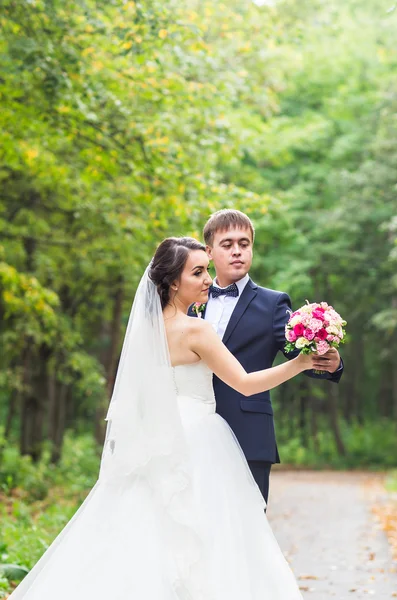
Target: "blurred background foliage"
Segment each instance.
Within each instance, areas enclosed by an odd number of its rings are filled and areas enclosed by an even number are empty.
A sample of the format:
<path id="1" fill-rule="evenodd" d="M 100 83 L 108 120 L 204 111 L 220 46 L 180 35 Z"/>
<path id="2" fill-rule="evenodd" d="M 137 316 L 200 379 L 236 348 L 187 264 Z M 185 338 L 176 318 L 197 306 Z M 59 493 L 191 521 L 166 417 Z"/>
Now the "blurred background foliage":
<path id="1" fill-rule="evenodd" d="M 252 276 L 259 284 L 289 292 L 296 307 L 308 300 L 327 300 L 348 320 L 349 344 L 342 349 L 346 370 L 339 387 L 300 378 L 275 391 L 276 423 L 282 461 L 295 465 L 380 468 L 397 466 L 397 51 L 395 45 L 397 12 L 388 0 L 335 0 L 281 0 L 261 5 L 234 0 L 124 1 L 0 0 L 0 100 L 0 346 L 0 480 L 3 516 L 14 516 L 0 534 L 1 559 L 32 565 L 96 479 L 105 412 L 112 389 L 126 321 L 139 277 L 164 236 L 188 234 L 199 238 L 207 215 L 222 207 L 237 207 L 250 215 L 256 227 L 255 258 Z M 62 488 L 63 503 L 50 509 L 52 497 Z M 33 542 L 45 524 L 49 539 Z M 32 517 L 38 517 L 34 530 L 29 529 Z"/>

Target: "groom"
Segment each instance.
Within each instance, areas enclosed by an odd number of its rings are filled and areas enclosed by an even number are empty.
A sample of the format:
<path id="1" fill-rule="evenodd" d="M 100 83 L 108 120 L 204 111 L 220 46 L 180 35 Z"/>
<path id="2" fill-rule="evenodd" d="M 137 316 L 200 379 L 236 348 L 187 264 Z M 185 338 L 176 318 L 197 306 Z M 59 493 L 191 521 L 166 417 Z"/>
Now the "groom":
<path id="1" fill-rule="evenodd" d="M 288 359 L 296 355 L 288 355 L 284 353 L 285 327 L 291 306 L 288 294 L 258 286 L 250 278 L 248 273 L 251 266 L 253 254 L 254 228 L 248 216 L 237 210 L 225 209 L 212 214 L 204 228 L 204 237 L 209 257 L 213 260 L 216 274 L 203 315 L 214 327 L 224 343 L 249 373 L 271 367 L 278 351 L 283 352 Z M 244 452 L 253 475 L 267 503 L 268 500 L 269 477 L 272 464 L 280 462 L 276 443 L 272 408 L 269 391 L 246 397 L 228 386 L 214 375 L 214 388 L 218 413 L 226 420 L 234 432 Z M 332 349 L 326 354 L 317 358 L 315 369 L 327 372 L 319 376 L 312 371 L 305 372 L 309 376 L 338 382 L 343 372 L 343 364 L 336 349 Z M 189 316 L 195 316 L 193 311 L 189 308 Z"/>

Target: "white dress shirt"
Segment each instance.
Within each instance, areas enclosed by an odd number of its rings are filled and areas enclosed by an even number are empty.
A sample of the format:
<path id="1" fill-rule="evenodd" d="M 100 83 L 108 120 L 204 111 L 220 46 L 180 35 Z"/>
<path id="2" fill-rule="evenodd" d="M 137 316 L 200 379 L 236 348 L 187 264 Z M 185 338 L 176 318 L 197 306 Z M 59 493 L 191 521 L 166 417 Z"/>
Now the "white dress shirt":
<path id="1" fill-rule="evenodd" d="M 249 276 L 247 273 L 242 279 L 236 282 L 239 292 L 239 296 L 237 297 L 221 295 L 216 298 L 210 296 L 207 305 L 205 315 L 205 320 L 211 323 L 218 335 L 222 339 L 232 314 L 243 291 L 249 280 Z M 220 287 L 217 283 L 216 277 L 213 282 L 214 287 Z"/>

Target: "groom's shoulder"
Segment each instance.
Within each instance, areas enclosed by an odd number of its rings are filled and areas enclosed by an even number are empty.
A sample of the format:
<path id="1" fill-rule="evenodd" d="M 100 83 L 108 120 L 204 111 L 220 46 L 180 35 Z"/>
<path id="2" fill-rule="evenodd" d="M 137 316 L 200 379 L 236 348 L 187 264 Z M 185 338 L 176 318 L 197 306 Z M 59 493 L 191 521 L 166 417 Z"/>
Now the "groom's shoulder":
<path id="1" fill-rule="evenodd" d="M 269 301 L 275 302 L 279 302 L 285 300 L 290 301 L 289 295 L 285 292 L 264 287 L 259 285 L 255 283 L 254 285 L 256 286 L 258 295 L 263 298 Z"/>

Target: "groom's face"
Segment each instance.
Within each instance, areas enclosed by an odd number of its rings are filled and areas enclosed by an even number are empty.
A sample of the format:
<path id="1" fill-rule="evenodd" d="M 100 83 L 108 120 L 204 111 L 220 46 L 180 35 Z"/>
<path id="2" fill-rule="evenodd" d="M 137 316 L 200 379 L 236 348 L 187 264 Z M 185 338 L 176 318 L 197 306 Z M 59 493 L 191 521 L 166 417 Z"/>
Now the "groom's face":
<path id="1" fill-rule="evenodd" d="M 250 229 L 241 229 L 237 228 L 224 231 L 217 231 L 214 235 L 213 243 L 212 247 L 207 246 L 207 251 L 208 255 L 213 261 L 216 272 L 217 281 L 222 287 L 239 280 L 247 274 L 252 264 L 253 252 L 253 241 Z"/>

